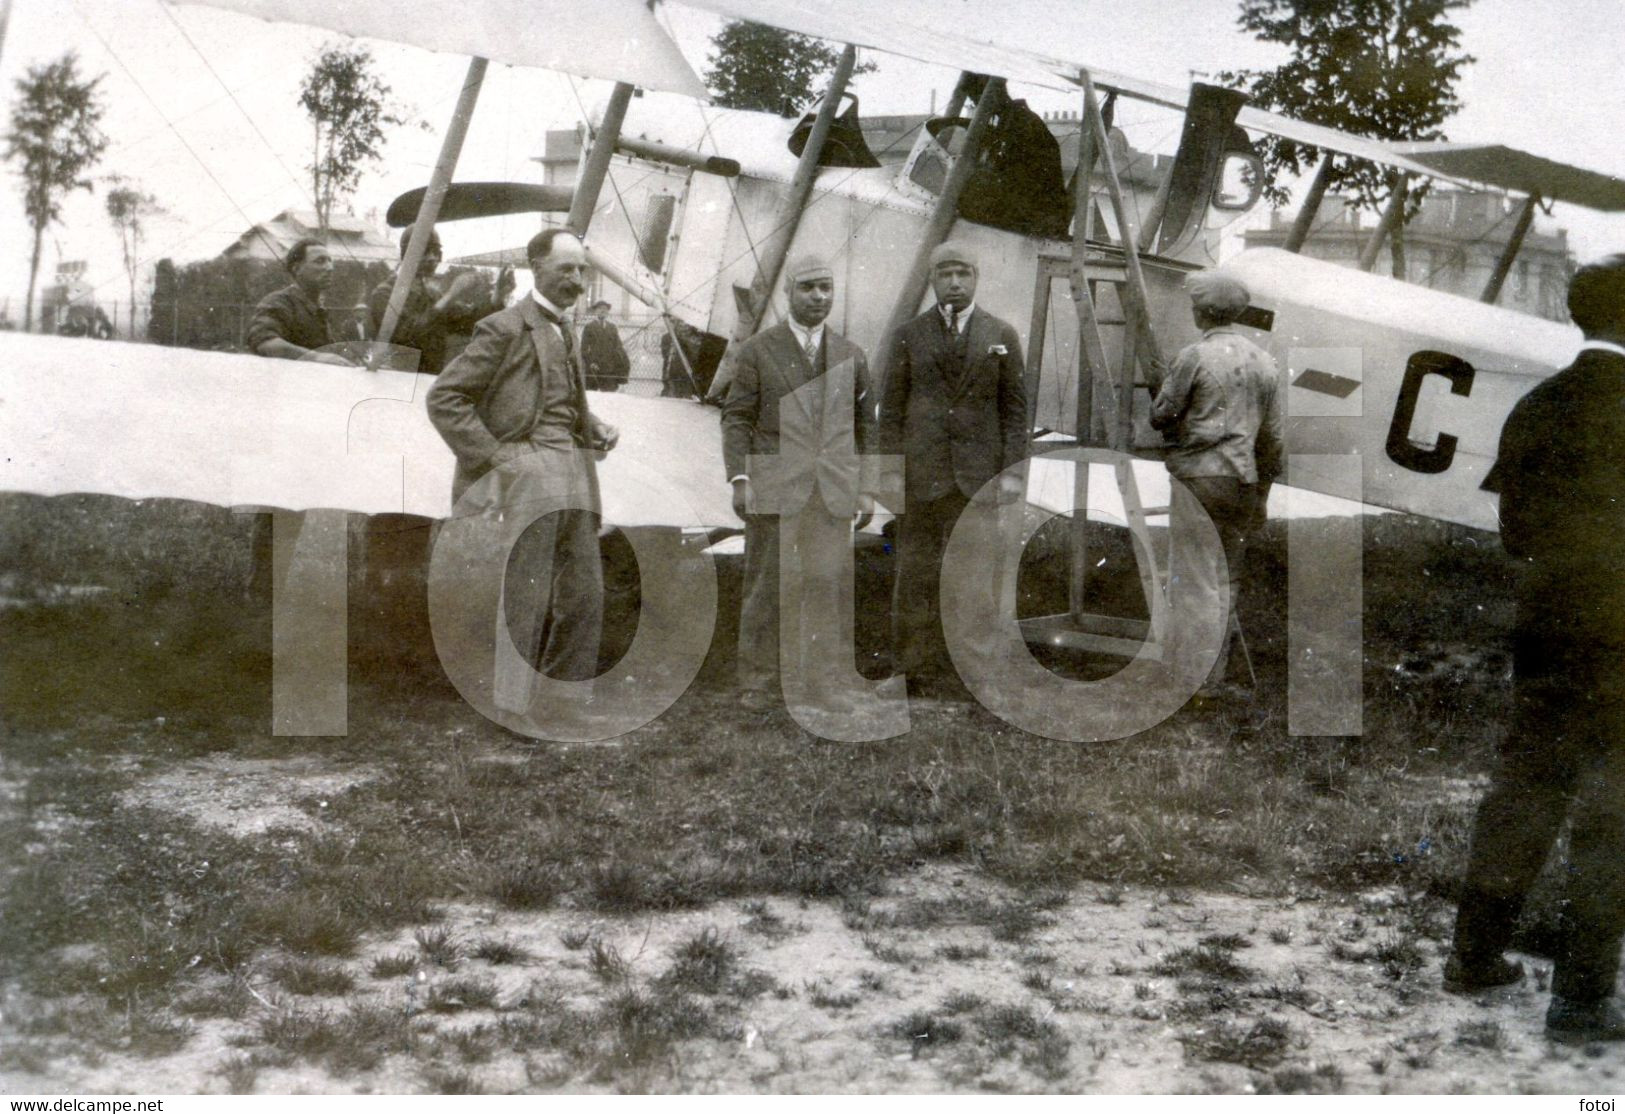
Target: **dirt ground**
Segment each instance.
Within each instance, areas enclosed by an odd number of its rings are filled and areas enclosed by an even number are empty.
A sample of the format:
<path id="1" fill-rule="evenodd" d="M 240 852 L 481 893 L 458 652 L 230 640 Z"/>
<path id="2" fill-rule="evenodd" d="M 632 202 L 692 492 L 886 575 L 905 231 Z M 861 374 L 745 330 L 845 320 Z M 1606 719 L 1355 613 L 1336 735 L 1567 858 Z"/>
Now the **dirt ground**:
<path id="1" fill-rule="evenodd" d="M 1415 914 L 1415 895 L 1373 891 L 1351 899 L 1312 892 L 1267 895 L 1085 886 L 1050 904 L 1020 933 L 973 915 L 1014 897 L 996 884 L 959 868 L 931 867 L 898 879 L 866 906 L 774 896 L 667 914 L 606 918 L 568 909 L 523 914 L 474 905 L 449 905 L 443 925 L 453 939 L 509 941 L 528 957 L 518 964 L 463 958 L 452 971 L 424 962 L 395 978 L 370 977 L 376 958 L 418 951 L 410 932 L 371 936 L 344 966 L 358 986 L 345 996 L 291 998 L 262 976 L 249 978 L 257 1005 L 240 1020 L 202 1019 L 179 1052 L 151 1057 L 89 1052 L 23 1070 L 4 1051 L 7 1026 L 0 1022 L 0 1090 L 9 1093 L 219 1093 L 246 1086 L 259 1093 L 419 1092 L 436 1088 L 412 1056 L 392 1055 L 369 1071 L 336 1076 L 311 1061 L 264 1067 L 232 1083 L 231 1066 L 267 1015 L 286 1009 L 339 1012 L 359 1002 L 414 1015 L 443 1032 L 489 1024 L 539 983 L 573 1008 L 592 1008 L 618 986 L 641 984 L 670 967 L 674 950 L 709 927 L 730 948 L 753 990 L 730 1000 L 723 1034 L 680 1040 L 653 1069 L 581 1078 L 548 1049 L 502 1050 L 466 1065 L 458 1085 L 485 1091 L 946 1092 L 1244 1093 L 1273 1090 L 1360 1093 L 1618 1093 L 1625 1076 L 1620 1048 L 1571 1049 L 1549 1043 L 1541 1034 L 1547 964 L 1525 957 L 1534 977 L 1520 987 L 1472 1000 L 1439 990 L 1440 946 L 1434 938 L 1407 954 L 1399 926 Z M 126 791 L 128 802 L 177 809 L 195 820 L 245 834 L 310 823 L 329 793 L 355 783 L 354 767 L 328 769 L 320 760 L 248 761 L 215 757 L 169 768 Z M 472 975 L 492 980 L 498 991 L 493 1008 L 440 1014 L 423 1009 L 438 984 Z M 615 981 L 594 970 L 586 939 L 625 961 Z"/>

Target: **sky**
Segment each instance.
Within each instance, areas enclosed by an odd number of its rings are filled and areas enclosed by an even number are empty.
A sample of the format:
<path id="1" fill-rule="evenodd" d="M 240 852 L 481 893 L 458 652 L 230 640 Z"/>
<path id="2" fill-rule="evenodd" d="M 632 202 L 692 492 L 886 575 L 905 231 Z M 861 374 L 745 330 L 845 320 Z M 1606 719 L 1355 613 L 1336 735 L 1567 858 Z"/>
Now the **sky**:
<path id="1" fill-rule="evenodd" d="M 331 33 L 157 0 L 14 0 L 0 63 L 0 94 L 10 106 L 16 77 L 72 49 L 86 74 L 102 74 L 110 145 L 97 173 L 123 175 L 154 194 L 168 212 L 150 230 L 146 255 L 187 260 L 215 255 L 251 225 L 290 207 L 309 208 L 310 125 L 296 103 L 299 81 Z M 1464 48 L 1476 57 L 1458 88 L 1465 107 L 1447 126 L 1454 141 L 1495 141 L 1625 178 L 1625 147 L 1617 135 L 1625 88 L 1617 47 L 1625 38 L 1625 7 L 1616 0 L 1480 0 L 1459 14 Z M 971 0 L 906 0 L 908 12 L 925 11 L 967 33 L 995 37 L 1134 76 L 1180 85 L 1220 70 L 1274 65 L 1285 55 L 1236 29 L 1236 0 L 1036 0 L 1000 5 Z M 549 128 L 572 126 L 604 99 L 610 86 L 542 71 L 492 65 L 456 175 L 461 180 L 539 180 L 543 136 Z M 467 63 L 464 58 L 369 39 L 381 75 L 421 125 L 392 132 L 383 163 L 368 174 L 352 204 L 357 213 L 381 212 L 395 195 L 426 182 Z M 106 186 L 75 195 L 46 240 L 40 281 L 48 282 L 58 259 L 85 259 L 99 298 L 126 297 L 117 241 L 103 208 Z M 866 113 L 919 113 L 946 100 L 956 72 L 887 54 L 866 53 L 880 68 L 854 82 Z M 8 165 L 0 169 L 0 302 L 19 320 L 31 235 L 23 217 L 19 181 Z M 1625 248 L 1625 217 L 1561 207 L 1539 227 L 1566 226 L 1580 260 Z M 445 225 L 447 256 L 522 243 L 537 225 L 533 215 Z M 697 72 L 702 73 L 719 19 L 667 2 L 657 12 Z M 1142 138 L 1133 124 L 1156 124 L 1157 110 L 1124 105 L 1119 114 L 1137 145 L 1171 150 L 1177 135 L 1167 123 Z M 1015 87 L 1039 111 L 1078 109 L 1076 95 Z"/>

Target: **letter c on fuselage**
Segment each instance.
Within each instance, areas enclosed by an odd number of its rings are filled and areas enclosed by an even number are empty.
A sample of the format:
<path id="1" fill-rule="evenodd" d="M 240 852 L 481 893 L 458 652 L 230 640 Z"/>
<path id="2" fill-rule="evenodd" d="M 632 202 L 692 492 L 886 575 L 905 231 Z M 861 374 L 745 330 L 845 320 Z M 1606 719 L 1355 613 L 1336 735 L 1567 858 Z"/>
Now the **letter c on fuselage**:
<path id="1" fill-rule="evenodd" d="M 1412 354 L 1408 361 L 1387 436 L 1386 453 L 1394 462 L 1412 471 L 1427 474 L 1443 473 L 1451 466 L 1457 444 L 1456 436 L 1441 432 L 1434 447 L 1425 449 L 1409 439 L 1422 383 L 1428 375 L 1440 375 L 1450 381 L 1452 394 L 1469 396 L 1475 372 L 1473 366 L 1457 357 L 1441 352 L 1424 350 Z"/>

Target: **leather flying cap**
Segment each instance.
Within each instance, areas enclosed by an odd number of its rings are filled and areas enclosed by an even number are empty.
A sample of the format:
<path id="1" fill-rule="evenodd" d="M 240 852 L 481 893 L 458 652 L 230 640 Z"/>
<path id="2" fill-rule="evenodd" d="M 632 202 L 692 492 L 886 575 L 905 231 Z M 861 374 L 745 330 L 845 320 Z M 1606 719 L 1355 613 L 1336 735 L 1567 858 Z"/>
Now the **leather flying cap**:
<path id="1" fill-rule="evenodd" d="M 964 242 L 951 240 L 943 243 L 933 250 L 930 257 L 930 268 L 934 271 L 939 265 L 950 262 L 957 262 L 979 271 L 979 260 L 974 250 Z"/>
<path id="2" fill-rule="evenodd" d="M 1250 292 L 1239 280 L 1219 272 L 1208 270 L 1191 274 L 1186 279 L 1185 286 L 1194 308 L 1205 311 L 1214 316 L 1232 320 L 1240 316 L 1250 304 Z"/>
<path id="3" fill-rule="evenodd" d="M 803 253 L 792 258 L 786 266 L 783 273 L 786 287 L 792 287 L 798 282 L 821 278 L 834 279 L 833 269 L 825 258 L 813 253 Z"/>

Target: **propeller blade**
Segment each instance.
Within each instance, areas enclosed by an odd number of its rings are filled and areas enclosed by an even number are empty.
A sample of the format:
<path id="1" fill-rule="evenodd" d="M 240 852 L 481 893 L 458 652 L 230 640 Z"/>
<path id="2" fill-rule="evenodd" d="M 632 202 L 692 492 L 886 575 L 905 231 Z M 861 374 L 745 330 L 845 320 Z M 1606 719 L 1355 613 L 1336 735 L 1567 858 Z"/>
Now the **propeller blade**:
<path id="1" fill-rule="evenodd" d="M 574 191 L 562 186 L 504 182 L 452 183 L 441 205 L 438 221 L 443 222 L 529 212 L 568 212 Z M 390 227 L 403 228 L 414 223 L 427 188 L 416 188 L 397 197 L 387 209 L 386 222 Z"/>

